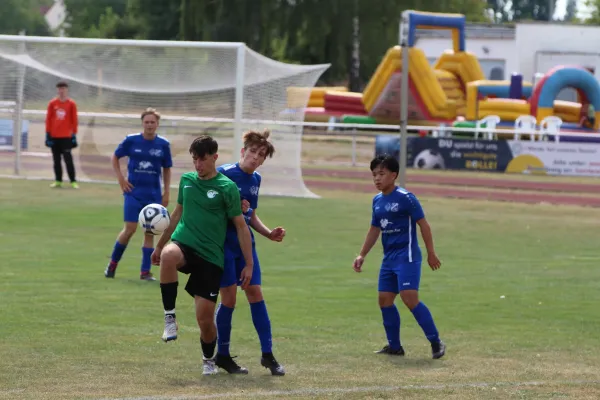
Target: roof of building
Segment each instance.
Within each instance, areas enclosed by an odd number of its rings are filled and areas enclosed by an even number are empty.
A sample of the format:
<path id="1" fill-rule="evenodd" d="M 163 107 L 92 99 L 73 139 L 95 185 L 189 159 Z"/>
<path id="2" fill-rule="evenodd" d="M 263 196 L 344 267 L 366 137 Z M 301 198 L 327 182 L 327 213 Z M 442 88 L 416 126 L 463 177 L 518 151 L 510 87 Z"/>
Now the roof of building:
<path id="1" fill-rule="evenodd" d="M 513 40 L 515 37 L 515 27 L 510 25 L 482 24 L 466 24 L 465 35 L 467 39 L 502 39 Z M 449 30 L 435 30 L 417 29 L 417 37 L 424 38 L 451 38 L 451 34 Z"/>

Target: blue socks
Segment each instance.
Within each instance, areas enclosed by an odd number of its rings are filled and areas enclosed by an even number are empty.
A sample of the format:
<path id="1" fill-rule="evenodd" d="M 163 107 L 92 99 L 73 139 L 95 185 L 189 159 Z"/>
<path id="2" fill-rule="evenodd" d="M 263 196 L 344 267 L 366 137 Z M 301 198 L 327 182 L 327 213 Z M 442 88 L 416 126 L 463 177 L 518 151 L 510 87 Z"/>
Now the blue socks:
<path id="1" fill-rule="evenodd" d="M 258 334 L 262 353 L 272 353 L 272 341 L 271 326 L 269 317 L 267 311 L 266 305 L 264 300 L 259 302 L 250 304 L 251 313 L 253 322 L 256 330 Z"/>
<path id="2" fill-rule="evenodd" d="M 232 322 L 232 316 L 234 309 L 223 305 L 220 303 L 216 315 L 217 337 L 217 353 L 226 356 L 230 355 L 230 349 L 229 351 L 230 343 L 231 332 Z"/>
<path id="3" fill-rule="evenodd" d="M 128 245 L 124 245 L 116 241 L 112 252 L 110 264 L 111 268 L 116 269 L 117 265 L 121 259 Z M 151 269 L 151 256 L 154 250 L 153 248 L 142 247 L 142 254 L 141 273 L 144 274 L 149 273 Z"/>
<path id="4" fill-rule="evenodd" d="M 258 334 L 261 346 L 262 353 L 272 353 L 272 343 L 271 326 L 264 300 L 257 303 L 251 303 L 250 306 L 253 323 Z M 232 321 L 232 316 L 234 309 L 220 304 L 216 314 L 217 338 L 218 353 L 225 356 L 230 355 L 230 344 Z"/>
<path id="5" fill-rule="evenodd" d="M 127 246 L 122 244 L 117 241 L 116 240 L 111 257 L 111 264 L 117 265 L 120 260 Z"/>
<path id="6" fill-rule="evenodd" d="M 438 331 L 433 320 L 433 318 L 429 310 L 425 304 L 419 301 L 419 304 L 411 311 L 413 314 L 416 320 L 422 329 L 427 339 L 432 343 L 438 343 L 440 340 Z"/>
<path id="7" fill-rule="evenodd" d="M 151 256 L 154 250 L 153 248 L 142 247 L 142 257 L 141 272 L 142 274 L 149 273 L 151 268 Z"/>
<path id="8" fill-rule="evenodd" d="M 399 350 L 401 346 L 400 337 L 400 315 L 397 308 L 395 304 L 388 307 L 382 307 L 381 310 L 383 319 L 383 323 L 390 348 L 393 350 Z"/>

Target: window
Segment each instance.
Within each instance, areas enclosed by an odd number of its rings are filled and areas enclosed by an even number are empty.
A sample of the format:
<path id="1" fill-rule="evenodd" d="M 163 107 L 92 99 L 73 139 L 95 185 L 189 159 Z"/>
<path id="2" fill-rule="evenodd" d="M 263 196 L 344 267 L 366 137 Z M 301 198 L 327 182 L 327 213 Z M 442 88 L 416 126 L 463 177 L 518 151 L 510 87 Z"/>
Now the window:
<path id="1" fill-rule="evenodd" d="M 489 80 L 505 80 L 505 68 L 506 60 L 489 59 L 479 60 L 479 61 L 484 74 L 485 78 Z"/>

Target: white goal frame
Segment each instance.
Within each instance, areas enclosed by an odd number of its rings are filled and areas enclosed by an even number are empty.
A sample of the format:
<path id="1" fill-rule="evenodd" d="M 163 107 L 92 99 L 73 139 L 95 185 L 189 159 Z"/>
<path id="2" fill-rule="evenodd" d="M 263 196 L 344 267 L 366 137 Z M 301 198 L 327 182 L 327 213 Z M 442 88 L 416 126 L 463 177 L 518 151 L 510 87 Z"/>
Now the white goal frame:
<path id="1" fill-rule="evenodd" d="M 246 46 L 243 42 L 203 42 L 185 41 L 145 40 L 99 39 L 60 37 L 48 37 L 17 35 L 0 35 L 0 41 L 15 42 L 24 47 L 28 43 L 77 44 L 128 47 L 128 46 L 145 47 L 213 49 L 236 49 L 236 71 L 234 117 L 234 143 L 233 154 L 238 154 L 241 150 L 244 89 L 245 58 Z M 17 96 L 14 112 L 15 116 L 15 121 L 13 133 L 13 144 L 15 148 L 15 174 L 20 176 L 20 159 L 21 129 L 23 117 L 23 99 L 26 68 L 22 64 L 19 70 Z"/>

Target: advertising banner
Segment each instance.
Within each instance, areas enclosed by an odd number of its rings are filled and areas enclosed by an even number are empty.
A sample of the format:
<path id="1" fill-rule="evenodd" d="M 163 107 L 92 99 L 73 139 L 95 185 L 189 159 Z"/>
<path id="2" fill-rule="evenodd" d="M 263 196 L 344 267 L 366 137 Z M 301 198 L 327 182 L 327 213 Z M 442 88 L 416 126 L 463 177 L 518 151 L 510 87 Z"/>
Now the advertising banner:
<path id="1" fill-rule="evenodd" d="M 14 121 L 9 119 L 0 119 L 0 149 L 14 150 L 13 136 L 14 130 Z M 29 120 L 22 120 L 21 147 L 22 150 L 26 150 L 28 143 L 28 138 Z"/>
<path id="2" fill-rule="evenodd" d="M 542 142 L 508 141 L 511 150 L 512 158 L 506 169 L 506 173 L 519 173 L 530 174 L 580 176 L 591 176 L 600 177 L 600 144 L 590 143 L 570 143 Z"/>
<path id="3" fill-rule="evenodd" d="M 438 169 L 482 171 L 545 175 L 592 176 L 600 177 L 600 144 L 594 143 L 559 143 L 553 142 L 507 141 L 420 137 L 411 136 L 407 141 L 407 167 L 423 169 Z M 400 141 L 398 135 L 381 135 L 376 138 L 376 154 L 387 153 L 399 158 Z"/>

